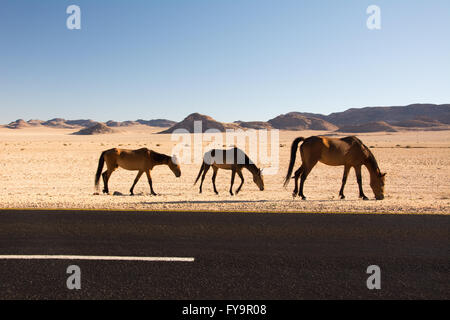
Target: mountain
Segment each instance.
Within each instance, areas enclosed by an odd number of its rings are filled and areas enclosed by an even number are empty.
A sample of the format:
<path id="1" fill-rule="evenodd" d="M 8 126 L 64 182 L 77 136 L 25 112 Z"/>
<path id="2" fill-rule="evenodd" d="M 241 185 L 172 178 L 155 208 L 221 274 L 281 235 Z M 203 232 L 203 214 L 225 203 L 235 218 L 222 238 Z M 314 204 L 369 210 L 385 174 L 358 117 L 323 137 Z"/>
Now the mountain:
<path id="1" fill-rule="evenodd" d="M 114 133 L 115 131 L 104 124 L 102 123 L 97 123 L 87 128 L 82 129 L 72 134 L 77 135 L 92 135 L 105 134 Z"/>
<path id="2" fill-rule="evenodd" d="M 322 130 L 333 131 L 339 128 L 349 130 L 363 132 L 370 132 L 381 129 L 392 130 L 417 130 L 421 128 L 429 130 L 448 130 L 450 125 L 450 104 L 412 104 L 405 106 L 352 108 L 342 112 L 337 112 L 326 115 L 316 113 L 300 112 L 292 112 L 280 115 L 266 122 L 262 121 L 237 121 L 233 123 L 222 123 L 208 116 L 197 113 L 193 113 L 178 123 L 165 119 L 126 121 L 121 122 L 109 120 L 105 125 L 109 127 L 127 127 L 137 125 L 145 125 L 155 127 L 169 128 L 159 133 L 170 133 L 177 129 L 184 129 L 190 132 L 194 130 L 194 121 L 202 121 L 202 131 L 210 129 L 217 129 L 222 132 L 228 129 L 268 129 L 272 128 L 284 130 Z M 59 117 L 48 121 L 32 120 L 25 122 L 22 118 L 3 127 L 14 129 L 19 129 L 34 126 L 42 126 L 56 128 L 77 129 L 90 127 L 98 122 L 91 120 L 66 120 Z"/>
<path id="3" fill-rule="evenodd" d="M 239 125 L 232 123 L 223 123 L 219 122 L 212 118 L 208 116 L 197 113 L 193 113 L 188 116 L 183 120 L 181 122 L 177 123 L 168 129 L 158 133 L 164 134 L 167 133 L 172 133 L 176 130 L 186 130 L 191 133 L 195 132 L 194 131 L 194 122 L 199 121 L 201 122 L 201 131 L 204 132 L 210 129 L 215 129 L 221 131 L 219 132 L 224 132 L 228 129 L 238 129 Z"/>
<path id="4" fill-rule="evenodd" d="M 336 130 L 338 127 L 333 124 L 326 121 L 322 119 L 314 117 L 309 117 L 297 112 L 289 112 L 291 113 L 284 114 L 277 117 L 268 121 L 271 126 L 277 129 L 286 130 Z"/>

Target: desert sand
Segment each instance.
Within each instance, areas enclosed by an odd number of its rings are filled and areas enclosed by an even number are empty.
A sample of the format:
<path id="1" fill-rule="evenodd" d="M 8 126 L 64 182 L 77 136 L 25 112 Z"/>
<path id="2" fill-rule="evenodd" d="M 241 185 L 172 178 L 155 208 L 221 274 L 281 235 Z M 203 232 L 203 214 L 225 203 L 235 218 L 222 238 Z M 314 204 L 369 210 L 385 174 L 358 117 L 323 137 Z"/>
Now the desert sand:
<path id="1" fill-rule="evenodd" d="M 103 135 L 83 136 L 71 135 L 78 130 L 35 127 L 16 129 L 0 128 L 0 208 L 124 209 L 189 211 L 194 210 L 220 211 L 285 212 L 387 213 L 450 214 L 450 131 L 411 131 L 387 133 L 356 134 L 366 145 L 371 147 L 382 171 L 387 172 L 385 200 L 376 202 L 369 185 L 369 176 L 367 170 L 363 168 L 364 191 L 371 201 L 358 200 L 358 191 L 354 170 L 350 174 L 345 190 L 346 200 L 339 200 L 338 195 L 344 167 L 332 167 L 319 164 L 314 168 L 305 184 L 306 201 L 292 198 L 293 181 L 285 190 L 282 184 L 289 160 L 290 145 L 294 137 L 333 133 L 322 131 L 280 131 L 280 167 L 277 174 L 264 176 L 265 190 L 259 191 L 248 171 L 243 171 L 246 181 L 240 194 L 232 197 L 228 192 L 230 181 L 230 171 L 220 170 L 217 178 L 218 196 L 212 192 L 211 178 L 212 172 L 208 172 L 202 194 L 198 194 L 198 185 L 192 186 L 201 163 L 181 164 L 182 174 L 180 178 L 176 178 L 167 166 L 156 167 L 152 172 L 154 189 L 159 196 L 150 196 L 147 180 L 144 175 L 135 188 L 135 196 L 129 196 L 129 189 L 137 173 L 120 169 L 113 173 L 110 182 L 110 195 L 94 195 L 94 178 L 100 153 L 104 150 L 114 147 L 133 149 L 144 147 L 169 154 L 176 143 L 169 134 L 156 134 L 161 128 L 138 126 L 118 129 L 116 133 Z M 296 166 L 301 164 L 298 156 Z M 235 183 L 235 190 L 239 182 L 238 178 Z M 113 191 L 120 195 L 112 195 Z"/>

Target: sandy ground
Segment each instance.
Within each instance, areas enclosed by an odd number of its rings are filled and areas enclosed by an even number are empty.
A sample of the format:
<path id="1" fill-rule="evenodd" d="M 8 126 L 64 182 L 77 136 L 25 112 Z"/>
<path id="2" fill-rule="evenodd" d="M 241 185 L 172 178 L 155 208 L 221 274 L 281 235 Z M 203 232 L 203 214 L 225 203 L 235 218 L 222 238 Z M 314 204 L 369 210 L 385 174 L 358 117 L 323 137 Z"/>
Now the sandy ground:
<path id="1" fill-rule="evenodd" d="M 215 195 L 212 191 L 211 179 L 212 171 L 207 174 L 202 195 L 198 194 L 198 186 L 192 186 L 201 163 L 182 164 L 182 176 L 177 179 L 167 166 L 157 167 L 152 172 L 155 191 L 160 195 L 150 196 L 145 174 L 136 187 L 134 198 L 127 194 L 137 172 L 120 169 L 114 173 L 110 181 L 110 192 L 117 191 L 123 195 L 94 195 L 94 176 L 101 151 L 114 147 L 133 149 L 147 147 L 170 155 L 176 142 L 171 140 L 171 135 L 154 134 L 159 129 L 146 127 L 136 127 L 123 130 L 116 134 L 93 136 L 76 136 L 69 134 L 75 130 L 40 128 L 30 128 L 18 130 L 0 128 L 0 208 L 54 208 L 182 210 L 258 211 L 281 212 L 350 212 L 450 214 L 450 131 L 429 131 L 358 135 L 366 145 L 371 146 L 382 171 L 387 171 L 386 190 L 386 199 L 382 201 L 359 201 L 355 175 L 352 170 L 345 190 L 346 200 L 339 200 L 338 195 L 344 167 L 331 167 L 319 164 L 314 168 L 305 185 L 307 201 L 293 200 L 291 194 L 293 187 L 292 181 L 287 189 L 283 188 L 282 181 L 288 165 L 290 144 L 295 137 L 330 133 L 324 132 L 280 132 L 279 150 L 280 156 L 280 166 L 277 174 L 264 176 L 265 191 L 259 191 L 248 171 L 243 172 L 246 180 L 241 193 L 237 196 L 229 195 L 230 172 L 222 170 L 218 173 L 217 184 L 220 195 Z M 363 182 L 366 195 L 373 199 L 367 171 L 363 168 Z M 298 157 L 296 166 L 301 165 Z M 234 183 L 237 189 L 239 179 Z"/>

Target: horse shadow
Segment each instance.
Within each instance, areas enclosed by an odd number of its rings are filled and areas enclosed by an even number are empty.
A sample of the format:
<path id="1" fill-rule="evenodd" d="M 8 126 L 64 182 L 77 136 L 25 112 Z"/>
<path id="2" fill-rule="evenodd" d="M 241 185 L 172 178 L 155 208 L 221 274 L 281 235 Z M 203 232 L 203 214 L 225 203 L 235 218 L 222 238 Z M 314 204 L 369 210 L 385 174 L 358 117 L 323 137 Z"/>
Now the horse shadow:
<path id="1" fill-rule="evenodd" d="M 191 200 L 193 201 L 185 200 L 182 200 L 178 201 L 160 201 L 156 202 L 146 201 L 141 203 L 145 205 L 166 204 L 220 204 L 227 203 L 231 204 L 246 203 L 262 203 L 269 202 L 269 200 Z"/>

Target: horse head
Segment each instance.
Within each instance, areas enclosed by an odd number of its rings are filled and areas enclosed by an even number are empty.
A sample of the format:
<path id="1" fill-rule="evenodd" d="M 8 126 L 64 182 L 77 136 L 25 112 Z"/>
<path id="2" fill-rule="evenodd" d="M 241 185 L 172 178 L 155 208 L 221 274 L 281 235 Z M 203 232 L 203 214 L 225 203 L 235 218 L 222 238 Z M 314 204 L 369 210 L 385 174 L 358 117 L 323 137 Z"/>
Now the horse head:
<path id="1" fill-rule="evenodd" d="M 262 192 L 264 189 L 264 183 L 262 174 L 262 170 L 260 169 L 259 168 L 257 172 L 253 174 L 253 181 L 259 188 Z"/>
<path id="2" fill-rule="evenodd" d="M 382 173 L 380 172 L 372 177 L 371 178 L 370 185 L 374 193 L 376 199 L 379 200 L 383 200 L 384 198 L 384 193 L 385 179 L 386 173 Z"/>
<path id="3" fill-rule="evenodd" d="M 169 167 L 175 175 L 176 177 L 180 177 L 181 175 L 181 171 L 178 159 L 177 158 L 174 154 L 170 159 L 168 165 Z"/>

